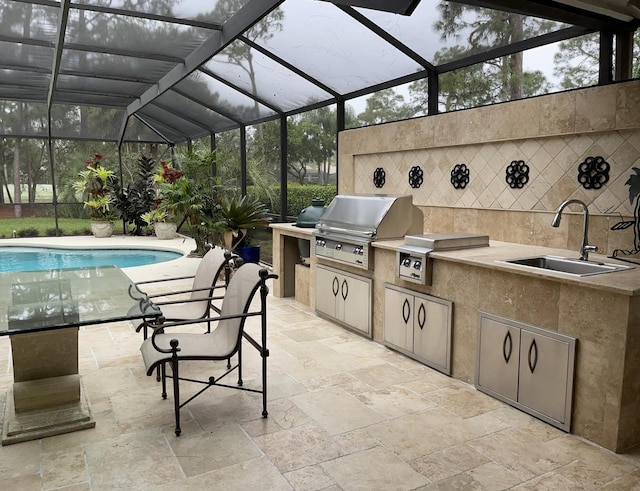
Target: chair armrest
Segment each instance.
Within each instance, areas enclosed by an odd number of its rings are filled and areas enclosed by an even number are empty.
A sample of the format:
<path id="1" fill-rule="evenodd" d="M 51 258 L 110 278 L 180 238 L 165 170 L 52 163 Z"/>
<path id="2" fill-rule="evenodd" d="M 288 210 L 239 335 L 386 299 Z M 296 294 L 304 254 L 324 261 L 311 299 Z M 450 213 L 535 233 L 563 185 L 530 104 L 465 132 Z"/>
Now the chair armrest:
<path id="1" fill-rule="evenodd" d="M 163 331 L 167 328 L 178 327 L 186 325 L 196 324 L 210 322 L 215 322 L 228 319 L 233 319 L 253 317 L 262 315 L 262 311 L 254 311 L 250 312 L 233 315 L 206 317 L 198 319 L 181 321 L 176 321 L 154 324 L 154 336 L 156 332 Z"/>
<path id="2" fill-rule="evenodd" d="M 156 283 L 160 283 L 164 282 L 182 280 L 188 279 L 192 279 L 195 277 L 192 275 L 190 276 L 185 276 L 166 278 L 150 280 L 142 281 L 134 283 L 136 286 L 139 285 Z"/>
<path id="3" fill-rule="evenodd" d="M 197 289 L 191 289 L 169 292 L 152 295 L 146 295 L 150 298 L 154 298 L 166 296 L 170 296 L 174 295 L 190 293 L 200 291 L 214 290 L 225 287 L 226 286 L 222 284 L 216 285 L 212 287 L 205 287 Z"/>
<path id="4" fill-rule="evenodd" d="M 209 296 L 205 297 L 190 299 L 192 298 L 186 299 L 170 300 L 162 302 L 152 302 L 157 306 L 176 304 L 183 303 L 187 303 L 198 302 L 206 300 L 210 301 L 215 300 L 220 300 L 224 299 L 224 296 Z M 198 291 L 197 289 L 193 291 Z M 208 289 L 203 289 L 206 290 Z"/>

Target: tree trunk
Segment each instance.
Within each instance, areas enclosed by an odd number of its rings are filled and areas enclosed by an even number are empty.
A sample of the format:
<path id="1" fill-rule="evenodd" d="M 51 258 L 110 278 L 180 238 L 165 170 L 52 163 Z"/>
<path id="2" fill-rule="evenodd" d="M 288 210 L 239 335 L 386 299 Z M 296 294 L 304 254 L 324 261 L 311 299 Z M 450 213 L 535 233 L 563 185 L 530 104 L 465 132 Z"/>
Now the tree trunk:
<path id="1" fill-rule="evenodd" d="M 13 172 L 14 204 L 14 214 L 15 218 L 22 218 L 21 195 L 20 164 L 20 147 L 21 139 L 17 138 L 14 146 L 13 157 Z M 22 110 L 20 110 L 20 114 L 22 114 Z"/>
<path id="2" fill-rule="evenodd" d="M 523 86 L 523 52 L 518 52 L 513 54 L 509 58 L 510 70 L 509 77 L 510 95 L 510 100 L 522 99 L 524 91 Z M 523 27 L 523 19 L 521 15 L 517 14 L 509 14 L 510 36 L 510 43 L 522 41 L 524 36 Z"/>

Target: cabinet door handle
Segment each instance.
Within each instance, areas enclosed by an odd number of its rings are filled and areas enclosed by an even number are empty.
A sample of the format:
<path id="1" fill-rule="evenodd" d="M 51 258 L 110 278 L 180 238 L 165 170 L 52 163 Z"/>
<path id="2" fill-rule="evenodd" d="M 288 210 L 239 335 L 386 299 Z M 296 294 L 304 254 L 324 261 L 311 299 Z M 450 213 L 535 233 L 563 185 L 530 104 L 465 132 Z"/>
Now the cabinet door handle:
<path id="1" fill-rule="evenodd" d="M 418 324 L 421 330 L 423 329 L 426 323 L 426 311 L 425 304 L 421 303 L 419 308 L 418 311 Z"/>
<path id="2" fill-rule="evenodd" d="M 344 279 L 342 285 L 342 297 L 345 301 L 348 295 L 348 284 L 346 280 L 347 279 Z"/>
<path id="3" fill-rule="evenodd" d="M 507 333 L 503 341 L 503 355 L 504 361 L 508 364 L 511 356 L 513 347 L 512 338 L 509 330 Z"/>
<path id="4" fill-rule="evenodd" d="M 531 344 L 529 349 L 528 356 L 528 363 L 531 373 L 533 373 L 535 369 L 537 364 L 538 354 L 537 345 L 535 339 L 534 339 Z"/>
<path id="5" fill-rule="evenodd" d="M 334 297 L 338 295 L 339 289 L 339 283 L 338 278 L 334 276 L 334 278 L 332 284 L 332 291 L 334 295 Z"/>
<path id="6" fill-rule="evenodd" d="M 410 309 L 411 311 L 410 305 L 408 301 L 409 300 L 405 298 L 402 309 L 402 316 L 405 323 L 406 324 L 407 324 L 410 316 Z"/>

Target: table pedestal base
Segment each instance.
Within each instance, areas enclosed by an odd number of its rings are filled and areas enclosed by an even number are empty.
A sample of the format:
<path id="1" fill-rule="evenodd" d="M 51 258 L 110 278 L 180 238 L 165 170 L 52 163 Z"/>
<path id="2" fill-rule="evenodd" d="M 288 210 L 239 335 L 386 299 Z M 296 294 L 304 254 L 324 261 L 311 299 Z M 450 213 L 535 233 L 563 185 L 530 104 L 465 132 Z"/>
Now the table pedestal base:
<path id="1" fill-rule="evenodd" d="M 8 392 L 5 407 L 2 440 L 2 446 L 95 427 L 88 398 L 82 385 L 81 377 L 78 373 L 78 326 L 48 331 L 28 333 L 10 336 L 13 359 L 14 383 Z"/>
<path id="2" fill-rule="evenodd" d="M 2 438 L 2 446 L 95 427 L 96 423 L 92 416 L 90 404 L 78 375 L 72 375 L 31 381 L 25 384 L 18 382 L 8 391 L 5 405 Z M 42 397 L 42 391 L 46 386 L 50 389 L 49 397 L 54 400 L 56 399 L 55 393 L 59 394 L 60 398 L 66 399 L 69 391 L 73 391 L 78 383 L 80 387 L 80 398 L 74 402 L 50 406 L 45 408 L 20 411 L 15 410 L 14 390 L 21 398 L 29 398 L 30 392 L 36 399 Z"/>

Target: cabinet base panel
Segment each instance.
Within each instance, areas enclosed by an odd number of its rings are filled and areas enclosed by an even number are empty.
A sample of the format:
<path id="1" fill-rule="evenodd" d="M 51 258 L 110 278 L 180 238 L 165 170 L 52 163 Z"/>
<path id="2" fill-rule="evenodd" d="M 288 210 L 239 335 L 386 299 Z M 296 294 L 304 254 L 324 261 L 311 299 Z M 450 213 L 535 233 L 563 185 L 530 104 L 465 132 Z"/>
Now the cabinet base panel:
<path id="1" fill-rule="evenodd" d="M 388 348 L 421 363 L 424 365 L 448 376 L 451 376 L 451 368 L 443 367 L 432 362 L 419 356 L 412 352 L 405 350 L 387 342 L 383 342 L 383 345 Z"/>
<path id="2" fill-rule="evenodd" d="M 360 335 L 368 339 L 373 339 L 372 332 L 362 331 L 331 316 L 323 313 L 320 311 L 316 310 L 315 314 L 324 319 L 332 322 L 352 332 Z"/>

